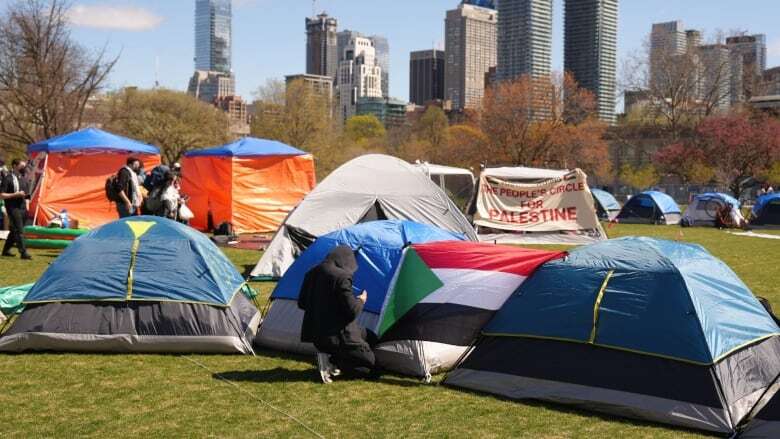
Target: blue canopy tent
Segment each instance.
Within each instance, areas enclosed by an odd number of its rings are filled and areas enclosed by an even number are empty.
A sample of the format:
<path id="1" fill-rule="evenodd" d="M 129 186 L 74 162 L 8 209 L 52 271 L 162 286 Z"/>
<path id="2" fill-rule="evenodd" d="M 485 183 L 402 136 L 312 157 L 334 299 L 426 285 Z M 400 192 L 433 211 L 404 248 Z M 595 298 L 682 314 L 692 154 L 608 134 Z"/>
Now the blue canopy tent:
<path id="1" fill-rule="evenodd" d="M 289 156 L 306 155 L 308 153 L 281 142 L 271 140 L 248 137 L 246 137 L 232 143 L 212 148 L 193 150 L 185 154 L 186 157 L 193 157 L 216 156 L 223 157 L 227 156 L 234 157 L 282 156 Z"/>
<path id="2" fill-rule="evenodd" d="M 597 209 L 597 214 L 600 219 L 610 221 L 614 219 L 619 213 L 621 209 L 621 206 L 614 196 L 610 193 L 601 189 L 591 188 L 591 189 Z"/>
<path id="3" fill-rule="evenodd" d="M 656 191 L 649 191 L 638 194 L 627 201 L 616 218 L 619 222 L 634 224 L 661 224 L 672 225 L 679 224 L 681 217 L 681 211 L 679 207 L 672 197 L 664 193 Z"/>
<path id="4" fill-rule="evenodd" d="M 232 264 L 206 236 L 184 225 L 160 217 L 132 217 L 110 223 L 75 240 L 45 272 L 26 296 L 24 311 L 0 340 L 0 351 L 50 350 L 64 351 L 195 352 L 232 352 L 251 353 L 251 336 L 259 323 L 259 313 L 245 293 L 245 281 Z"/>
<path id="5" fill-rule="evenodd" d="M 614 414 L 724 433 L 733 432 L 780 371 L 780 329 L 759 301 L 729 267 L 699 246 L 647 238 L 623 238 L 576 249 L 567 258 L 547 263 L 519 288 L 483 330 L 483 338 L 470 355 L 447 380 L 448 384 L 487 391 L 518 399 L 532 398 L 572 404 Z"/>
<path id="6" fill-rule="evenodd" d="M 375 326 L 392 277 L 402 256 L 403 250 L 407 245 L 441 241 L 465 240 L 464 235 L 405 220 L 384 220 L 363 223 L 330 233 L 319 238 L 299 256 L 278 283 L 271 297 L 271 305 L 257 338 L 258 343 L 267 347 L 293 352 L 308 353 L 314 351 L 311 346 L 300 343 L 300 331 L 303 314 L 297 307 L 297 299 L 306 273 L 324 260 L 331 250 L 340 245 L 346 245 L 356 250 L 358 269 L 353 278 L 353 286 L 356 295 L 365 290 L 368 294 L 368 299 L 360 319 L 365 327 L 371 328 Z"/>
<path id="7" fill-rule="evenodd" d="M 682 220 L 682 224 L 686 226 L 696 226 L 700 225 L 715 226 L 716 220 L 719 210 L 728 204 L 734 209 L 739 210 L 741 206 L 740 202 L 735 198 L 727 194 L 721 193 L 705 193 L 696 195 L 684 213 Z"/>
<path id="8" fill-rule="evenodd" d="M 27 150 L 28 154 L 32 154 L 41 152 L 52 153 L 58 153 L 100 149 L 107 151 L 118 151 L 142 154 L 152 154 L 159 155 L 159 150 L 155 146 L 117 135 L 95 128 L 86 128 L 81 130 L 48 139 L 28 146 Z"/>
<path id="9" fill-rule="evenodd" d="M 765 195 L 759 198 L 753 208 L 752 213 L 751 225 L 762 226 L 780 226 L 780 193 L 771 194 Z"/>

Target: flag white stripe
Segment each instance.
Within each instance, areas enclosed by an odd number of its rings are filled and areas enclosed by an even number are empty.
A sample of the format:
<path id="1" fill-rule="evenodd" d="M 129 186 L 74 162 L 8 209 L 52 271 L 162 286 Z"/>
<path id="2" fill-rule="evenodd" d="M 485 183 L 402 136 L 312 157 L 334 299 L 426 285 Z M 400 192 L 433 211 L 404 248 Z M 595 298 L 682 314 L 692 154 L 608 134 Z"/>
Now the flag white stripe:
<path id="1" fill-rule="evenodd" d="M 444 284 L 443 286 L 426 297 L 419 303 L 429 303 L 454 304 L 495 311 L 499 310 L 504 303 L 518 287 L 522 284 L 526 277 L 515 274 L 492 271 L 488 271 L 465 269 L 444 269 L 438 268 L 432 270 Z"/>

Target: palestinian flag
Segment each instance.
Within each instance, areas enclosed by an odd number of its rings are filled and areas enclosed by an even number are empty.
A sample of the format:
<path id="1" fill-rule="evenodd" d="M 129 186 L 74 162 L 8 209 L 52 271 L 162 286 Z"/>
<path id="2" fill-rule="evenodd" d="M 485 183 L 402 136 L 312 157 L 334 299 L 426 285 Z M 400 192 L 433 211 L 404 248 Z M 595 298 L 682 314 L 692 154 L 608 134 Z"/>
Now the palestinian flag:
<path id="1" fill-rule="evenodd" d="M 562 257 L 565 253 L 477 243 L 452 241 L 408 246 L 393 278 L 383 305 L 377 329 L 382 342 L 401 340 L 421 340 L 459 346 L 469 346 L 499 308 L 537 268 L 550 260 Z"/>

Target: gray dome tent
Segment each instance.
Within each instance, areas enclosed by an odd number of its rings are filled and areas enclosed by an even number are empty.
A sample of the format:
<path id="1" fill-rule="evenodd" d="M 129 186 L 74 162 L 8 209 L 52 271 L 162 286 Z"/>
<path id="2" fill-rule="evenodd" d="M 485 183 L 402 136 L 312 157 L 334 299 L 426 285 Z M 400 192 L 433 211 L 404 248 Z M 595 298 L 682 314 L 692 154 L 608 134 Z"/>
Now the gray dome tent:
<path id="1" fill-rule="evenodd" d="M 289 215 L 276 234 L 257 265 L 250 275 L 255 278 L 280 278 L 300 254 L 320 236 L 355 224 L 376 220 L 395 219 L 413 221 L 438 227 L 442 229 L 464 234 L 468 239 L 476 241 L 474 229 L 458 208 L 436 184 L 414 166 L 400 159 L 385 155 L 372 154 L 359 157 L 341 166 L 320 183 Z"/>

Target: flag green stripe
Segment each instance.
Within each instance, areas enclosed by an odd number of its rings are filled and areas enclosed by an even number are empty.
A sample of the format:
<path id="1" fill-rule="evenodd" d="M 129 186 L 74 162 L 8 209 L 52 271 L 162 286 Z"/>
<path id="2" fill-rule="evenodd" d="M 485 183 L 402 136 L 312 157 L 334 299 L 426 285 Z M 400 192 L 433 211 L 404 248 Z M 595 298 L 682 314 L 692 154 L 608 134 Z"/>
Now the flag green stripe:
<path id="1" fill-rule="evenodd" d="M 411 309 L 423 299 L 443 286 L 443 283 L 421 258 L 414 249 L 409 248 L 406 253 L 403 260 L 393 289 L 388 298 L 378 330 L 380 336 L 389 329 Z"/>

